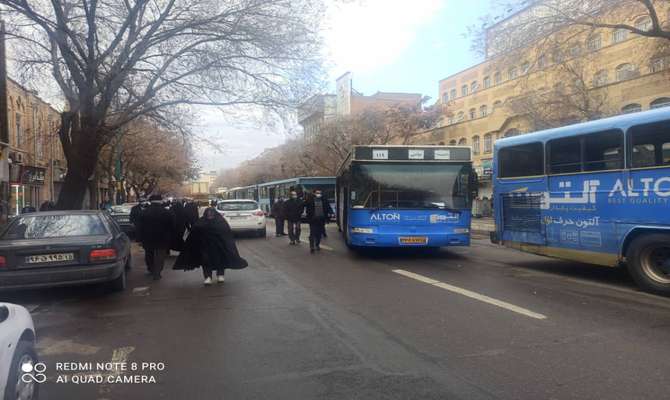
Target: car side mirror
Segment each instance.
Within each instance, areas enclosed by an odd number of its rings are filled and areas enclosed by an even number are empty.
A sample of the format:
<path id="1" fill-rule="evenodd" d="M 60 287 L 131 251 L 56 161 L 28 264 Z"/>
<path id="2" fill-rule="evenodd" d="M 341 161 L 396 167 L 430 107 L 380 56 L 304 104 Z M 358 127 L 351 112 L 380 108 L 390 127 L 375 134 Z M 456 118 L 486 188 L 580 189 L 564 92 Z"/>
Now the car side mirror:
<path id="1" fill-rule="evenodd" d="M 0 306 L 0 324 L 9 318 L 9 310 L 7 306 Z"/>

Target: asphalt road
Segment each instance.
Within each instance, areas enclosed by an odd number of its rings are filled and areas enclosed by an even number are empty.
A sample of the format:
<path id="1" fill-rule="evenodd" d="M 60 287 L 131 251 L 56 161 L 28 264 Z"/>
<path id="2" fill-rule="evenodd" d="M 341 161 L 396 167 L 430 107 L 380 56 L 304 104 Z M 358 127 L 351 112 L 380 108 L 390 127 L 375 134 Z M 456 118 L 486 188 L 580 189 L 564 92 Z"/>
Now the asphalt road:
<path id="1" fill-rule="evenodd" d="M 624 271 L 552 260 L 497 247 L 478 237 L 471 248 L 457 248 L 435 252 L 383 251 L 356 254 L 347 250 L 332 226 L 321 252 L 310 256 L 307 245 L 289 246 L 287 238 L 241 238 L 237 244 L 251 267 L 227 273 L 226 284 L 203 287 L 200 272 L 166 271 L 163 280 L 155 283 L 143 275 L 142 250 L 136 249 L 128 291 L 110 294 L 102 287 L 84 287 L 0 295 L 4 299 L 30 307 L 39 336 L 39 353 L 47 366 L 48 382 L 41 387 L 41 399 L 485 399 L 668 399 L 667 378 L 670 367 L 670 300 L 638 292 Z M 81 371 L 64 371 L 56 362 L 106 362 L 137 363 L 138 371 Z M 156 383 L 71 383 L 73 379 L 155 379 Z M 161 371 L 141 367 L 142 363 L 165 363 Z"/>

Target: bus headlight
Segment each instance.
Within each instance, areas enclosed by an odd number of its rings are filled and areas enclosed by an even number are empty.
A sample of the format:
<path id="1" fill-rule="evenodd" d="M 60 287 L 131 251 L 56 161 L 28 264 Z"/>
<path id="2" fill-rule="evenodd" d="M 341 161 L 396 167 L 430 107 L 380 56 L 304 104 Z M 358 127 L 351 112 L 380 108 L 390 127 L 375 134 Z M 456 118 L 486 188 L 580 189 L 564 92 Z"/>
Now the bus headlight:
<path id="1" fill-rule="evenodd" d="M 374 233 L 374 229 L 370 228 L 352 227 L 351 230 L 352 233 L 357 233 L 370 234 Z"/>
<path id="2" fill-rule="evenodd" d="M 469 228 L 454 228 L 453 232 L 456 234 L 466 234 L 470 232 Z"/>

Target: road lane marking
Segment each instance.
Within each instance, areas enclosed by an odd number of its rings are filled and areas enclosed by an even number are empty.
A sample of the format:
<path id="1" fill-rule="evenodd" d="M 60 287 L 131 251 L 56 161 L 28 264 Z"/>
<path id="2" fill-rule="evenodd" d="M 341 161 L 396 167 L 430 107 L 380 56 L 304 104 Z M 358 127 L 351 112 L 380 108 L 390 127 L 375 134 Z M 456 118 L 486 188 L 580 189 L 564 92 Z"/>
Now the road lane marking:
<path id="1" fill-rule="evenodd" d="M 532 318 L 543 320 L 548 318 L 545 315 L 537 313 L 521 307 L 465 289 L 429 278 L 425 276 L 404 270 L 400 269 L 395 269 L 393 272 L 406 277 L 458 294 L 489 304 Z"/>

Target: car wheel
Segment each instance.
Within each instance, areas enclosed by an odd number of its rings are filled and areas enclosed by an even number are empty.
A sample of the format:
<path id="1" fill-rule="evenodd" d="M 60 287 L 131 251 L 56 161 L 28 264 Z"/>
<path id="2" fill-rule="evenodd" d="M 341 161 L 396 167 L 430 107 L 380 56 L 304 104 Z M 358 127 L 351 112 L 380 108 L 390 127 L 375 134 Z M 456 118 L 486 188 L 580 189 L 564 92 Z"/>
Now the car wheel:
<path id="1" fill-rule="evenodd" d="M 628 270 L 630 274 L 640 288 L 648 292 L 663 295 L 670 295 L 670 235 L 664 234 L 647 234 L 639 237 L 633 240 L 626 254 Z"/>
<path id="2" fill-rule="evenodd" d="M 124 268 L 119 276 L 110 282 L 109 287 L 114 291 L 121 291 L 125 290 L 127 284 L 126 279 L 126 272 L 125 268 Z"/>
<path id="3" fill-rule="evenodd" d="M 33 380 L 28 380 L 31 382 L 24 382 L 21 378 L 24 373 L 21 368 L 25 364 L 35 365 L 38 360 L 33 343 L 29 341 L 23 340 L 18 342 L 12 360 L 10 367 L 7 384 L 4 395 L 4 400 L 38 400 L 39 384 Z"/>
<path id="4" fill-rule="evenodd" d="M 258 230 L 257 235 L 260 237 L 266 237 L 267 235 L 266 227 L 262 229 Z"/>

